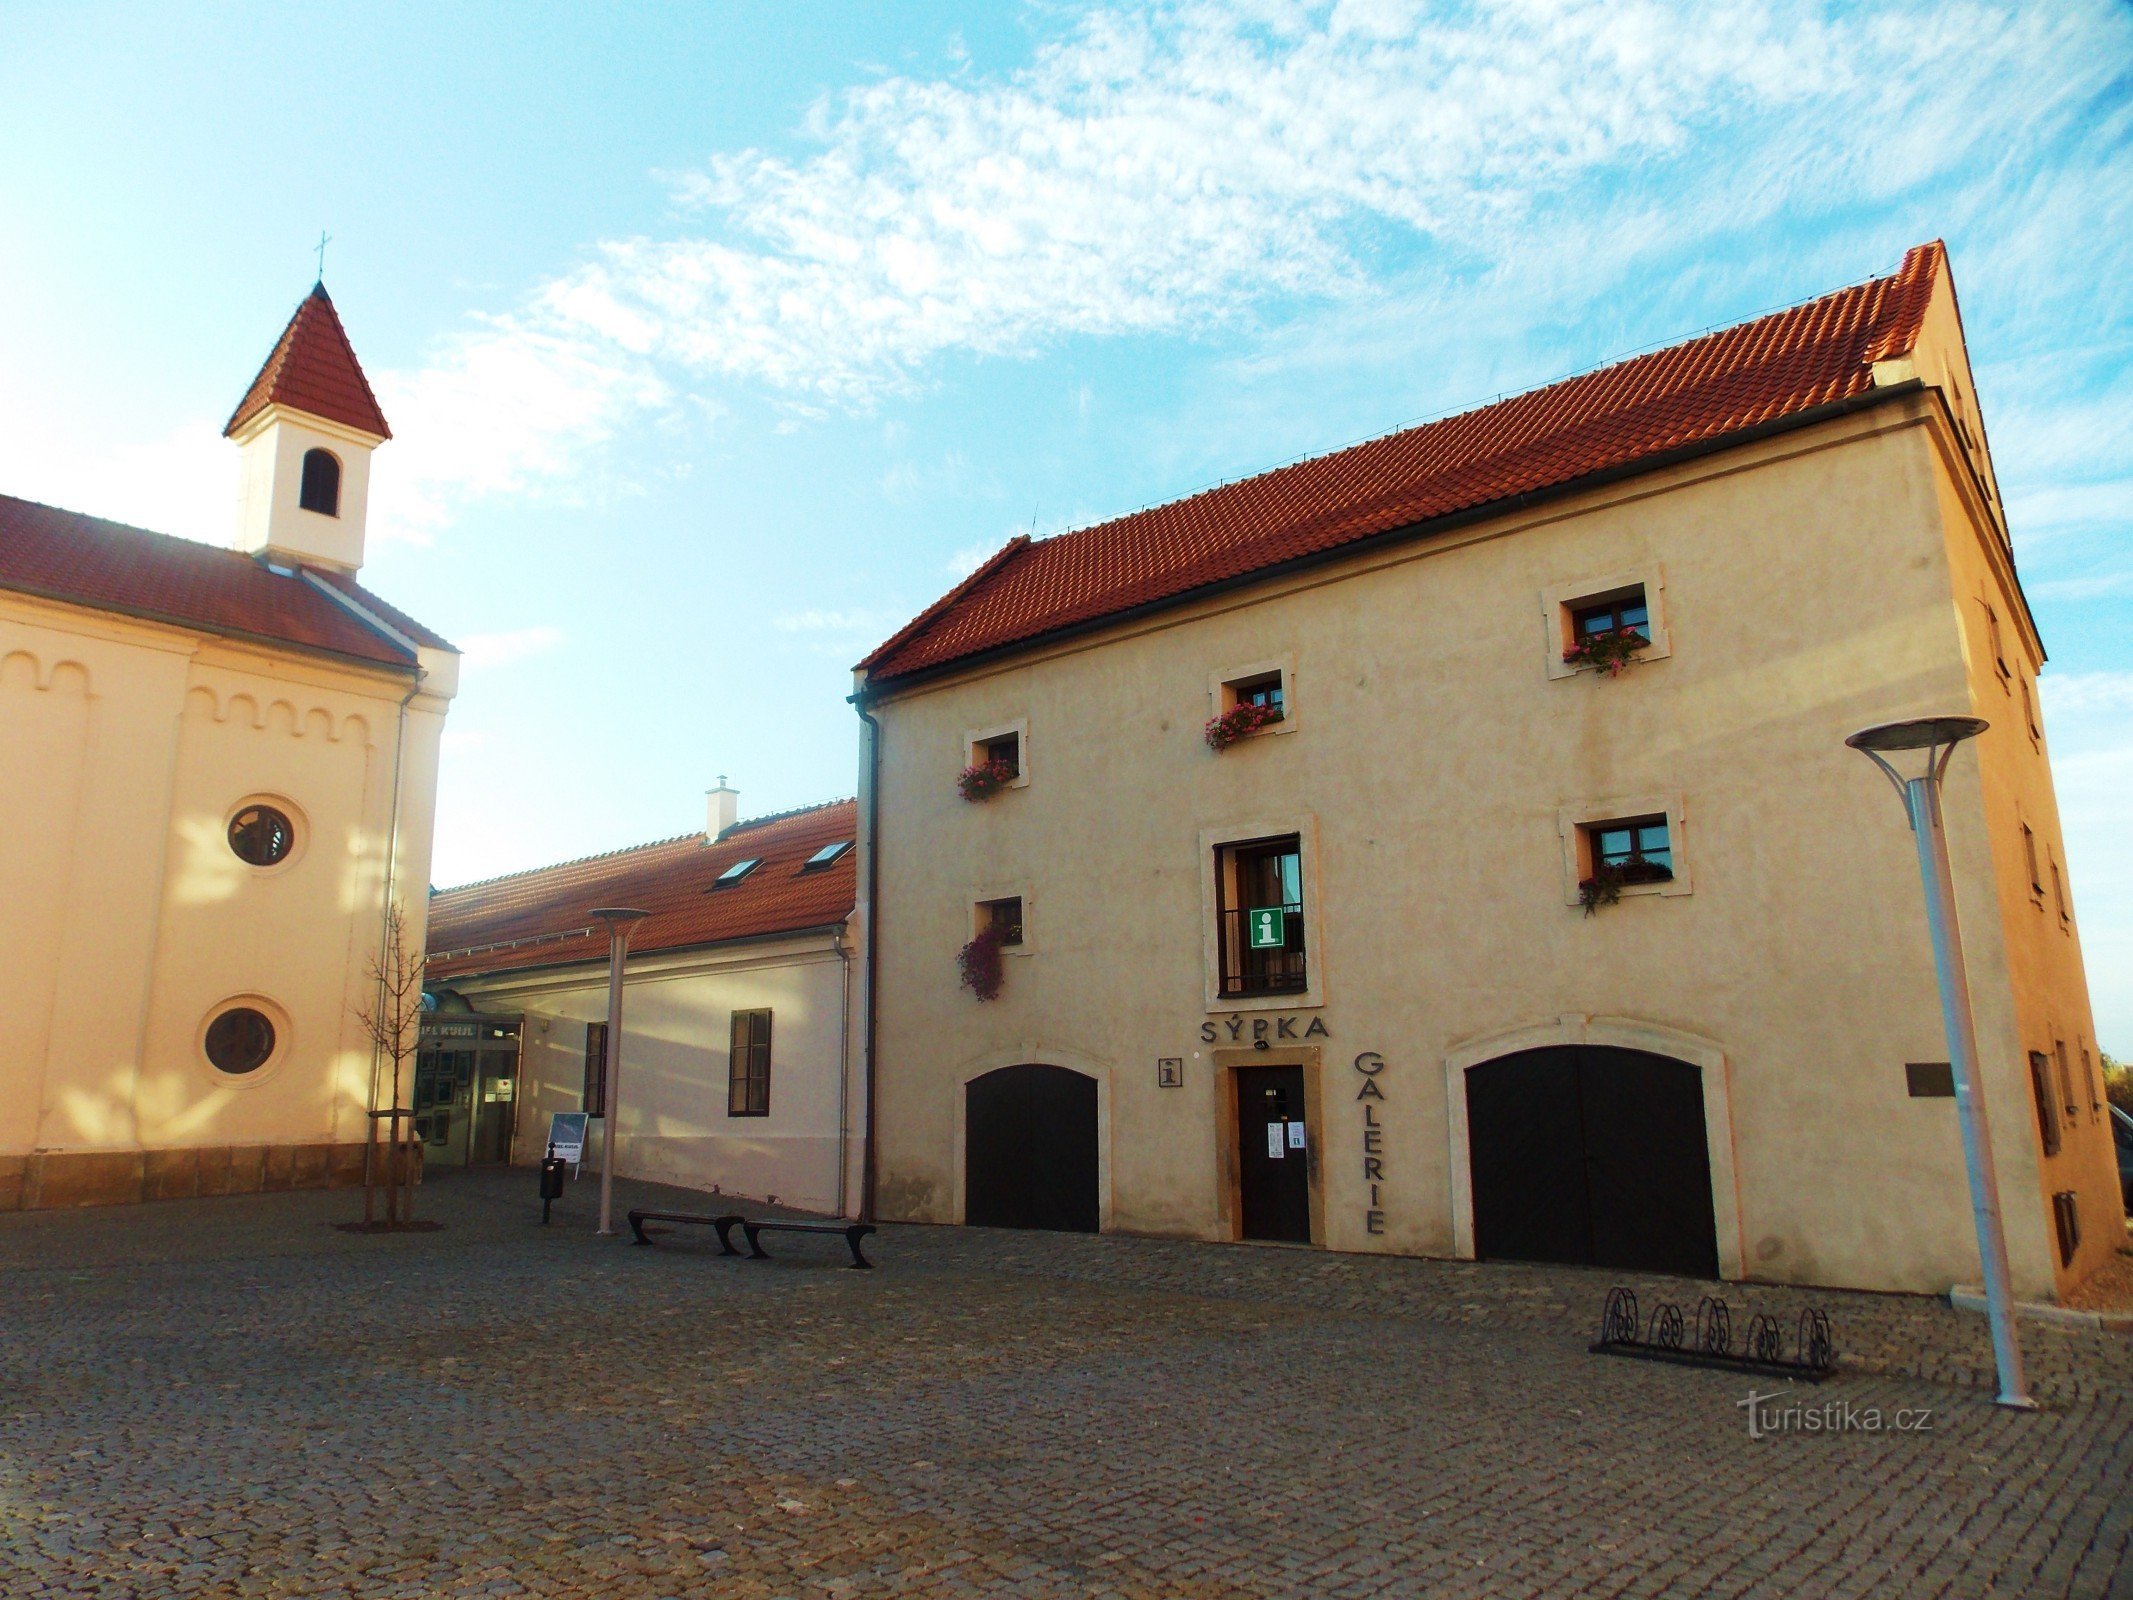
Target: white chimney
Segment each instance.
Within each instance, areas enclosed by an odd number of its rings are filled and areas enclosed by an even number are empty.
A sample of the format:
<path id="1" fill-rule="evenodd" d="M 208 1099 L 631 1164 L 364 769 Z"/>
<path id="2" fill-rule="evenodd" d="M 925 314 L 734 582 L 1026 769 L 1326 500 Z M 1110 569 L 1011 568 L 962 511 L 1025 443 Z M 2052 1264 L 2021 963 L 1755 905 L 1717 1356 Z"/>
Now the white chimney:
<path id="1" fill-rule="evenodd" d="M 717 787 L 707 792 L 707 838 L 715 841 L 721 833 L 733 826 L 737 819 L 738 791 L 728 786 L 726 775 L 721 774 Z"/>

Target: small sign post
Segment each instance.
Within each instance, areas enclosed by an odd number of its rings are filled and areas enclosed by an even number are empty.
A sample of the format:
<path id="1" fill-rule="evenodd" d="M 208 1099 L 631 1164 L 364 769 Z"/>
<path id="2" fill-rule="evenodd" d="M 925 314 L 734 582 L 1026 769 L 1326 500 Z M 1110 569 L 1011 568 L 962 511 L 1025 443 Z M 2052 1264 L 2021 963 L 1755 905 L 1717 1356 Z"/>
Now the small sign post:
<path id="1" fill-rule="evenodd" d="M 1256 950 L 1285 948 L 1285 909 L 1277 907 L 1254 909 L 1248 912 L 1248 948 Z"/>
<path id="2" fill-rule="evenodd" d="M 570 1163 L 574 1174 L 581 1165 L 589 1115 L 583 1112 L 558 1112 L 552 1114 L 549 1144 L 553 1155 L 557 1158 Z"/>

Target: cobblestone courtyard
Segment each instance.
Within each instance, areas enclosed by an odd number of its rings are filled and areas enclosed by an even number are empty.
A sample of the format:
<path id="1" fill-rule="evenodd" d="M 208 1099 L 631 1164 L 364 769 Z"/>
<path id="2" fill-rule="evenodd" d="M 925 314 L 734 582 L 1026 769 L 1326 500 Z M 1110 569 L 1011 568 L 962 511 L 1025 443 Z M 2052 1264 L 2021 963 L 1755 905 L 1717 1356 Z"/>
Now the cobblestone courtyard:
<path id="1" fill-rule="evenodd" d="M 1134 1240 L 889 1227 L 875 1243 L 880 1272 L 842 1270 L 837 1241 L 782 1242 L 777 1264 L 720 1259 L 709 1237 L 643 1250 L 592 1236 L 593 1187 L 576 1187 L 546 1231 L 527 1174 L 449 1175 L 422 1191 L 441 1232 L 378 1239 L 334 1231 L 359 1197 L 316 1192 L 0 1218 L 7 1301 L 0 1341 L 0 1595 L 168 1596 L 1523 1595 L 2111 1595 L 2133 1591 L 2133 1339 L 2025 1327 L 2047 1413 L 2017 1417 L 1988 1404 L 1982 1321 L 1927 1301 L 1767 1290 L 1736 1291 L 1737 1309 L 1827 1308 L 1849 1364 L 1804 1400 L 1931 1410 L 1931 1431 L 1747 1436 L 1747 1378 L 1587 1355 L 1607 1277 L 1565 1270 L 1381 1260 Z M 629 1200 L 696 1198 L 626 1184 Z M 1696 1285 L 1639 1285 L 1694 1303 Z"/>

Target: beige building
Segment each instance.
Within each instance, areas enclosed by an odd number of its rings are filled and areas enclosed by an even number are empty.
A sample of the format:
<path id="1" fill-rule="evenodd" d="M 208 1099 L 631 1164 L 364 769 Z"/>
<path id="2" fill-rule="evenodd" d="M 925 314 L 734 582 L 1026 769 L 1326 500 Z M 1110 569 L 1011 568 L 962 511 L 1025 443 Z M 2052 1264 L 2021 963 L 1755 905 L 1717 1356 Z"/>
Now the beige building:
<path id="1" fill-rule="evenodd" d="M 354 1012 L 369 1003 L 389 905 L 402 904 L 419 939 L 424 908 L 439 738 L 458 669 L 452 646 L 359 586 L 369 455 L 390 433 L 322 286 L 302 303 L 228 426 L 243 474 L 236 549 L 218 549 L 0 495 L 0 900 L 10 912 L 0 936 L 0 1208 L 73 1205 L 359 1180 L 370 1108 L 378 1102 L 372 1049 Z"/>
<path id="2" fill-rule="evenodd" d="M 857 1206 L 859 1103 L 844 1074 L 854 993 L 848 922 L 854 901 L 852 801 L 737 822 L 737 794 L 722 783 L 711 793 L 706 832 L 439 892 L 431 903 L 429 984 L 435 1000 L 413 1100 L 430 1166 L 540 1159 L 557 1113 L 591 1112 L 586 1170 L 597 1170 L 603 1112 L 614 1114 L 617 1174 L 834 1213 Z M 619 1076 L 611 1095 L 603 1091 L 608 1005 L 608 935 L 588 913 L 616 905 L 650 912 L 634 930 L 625 975 Z"/>
<path id="3" fill-rule="evenodd" d="M 1895 275 L 1526 395 L 1058 538 L 1016 541 L 863 662 L 862 924 L 870 929 L 877 1209 L 884 1218 L 1086 1228 L 1440 1256 L 1542 1259 L 1776 1281 L 1937 1292 L 1980 1277 L 1912 840 L 1883 777 L 1842 741 L 1864 724 L 1961 711 L 1992 723 L 1949 770 L 1946 811 L 2017 1289 L 2063 1294 L 2124 1238 L 2106 1112 L 2035 682 L 2045 656 L 2018 581 L 1943 248 L 1913 250 Z"/>

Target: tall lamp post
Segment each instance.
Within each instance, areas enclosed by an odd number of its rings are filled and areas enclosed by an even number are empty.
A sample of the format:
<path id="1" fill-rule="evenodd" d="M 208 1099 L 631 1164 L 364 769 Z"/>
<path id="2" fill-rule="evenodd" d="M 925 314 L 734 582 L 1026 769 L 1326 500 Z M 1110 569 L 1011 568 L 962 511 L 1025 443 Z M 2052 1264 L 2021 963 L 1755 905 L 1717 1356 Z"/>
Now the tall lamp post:
<path id="1" fill-rule="evenodd" d="M 1913 719 L 1866 728 L 1847 737 L 1846 744 L 1871 758 L 1898 790 L 1914 834 L 1955 1092 L 1999 1385 L 1998 1404 L 2014 1409 L 2037 1409 L 2027 1389 L 2014 1325 L 2009 1267 L 1976 1039 L 1940 799 L 1941 779 L 1958 744 L 1986 730 L 1987 721 L 1966 715 Z M 1905 778 L 1883 754 L 1924 751 L 1923 770 L 1916 776 Z"/>
<path id="2" fill-rule="evenodd" d="M 636 924 L 650 914 L 642 909 L 610 907 L 593 909 L 589 915 L 607 924 L 610 938 L 607 1028 L 603 1069 L 602 1144 L 598 1235 L 611 1235 L 611 1205 L 616 1117 L 619 1104 L 619 1071 L 622 1035 L 624 972 L 627 949 Z"/>

